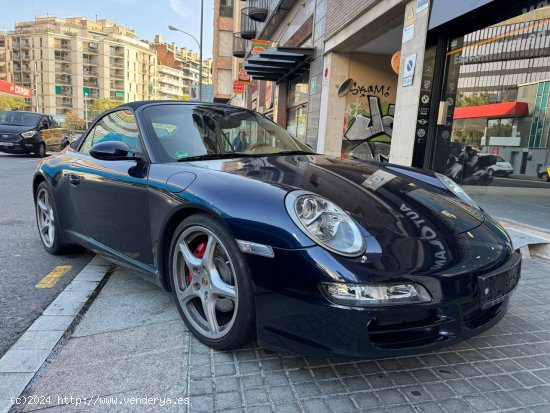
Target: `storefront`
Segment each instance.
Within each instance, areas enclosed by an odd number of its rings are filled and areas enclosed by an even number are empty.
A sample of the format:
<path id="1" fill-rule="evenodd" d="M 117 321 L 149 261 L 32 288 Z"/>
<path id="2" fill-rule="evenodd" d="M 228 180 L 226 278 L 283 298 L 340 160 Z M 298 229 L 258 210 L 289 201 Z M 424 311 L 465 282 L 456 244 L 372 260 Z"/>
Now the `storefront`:
<path id="1" fill-rule="evenodd" d="M 550 131 L 550 3 L 538 1 L 480 0 L 464 2 L 451 2 L 444 0 L 433 0 L 428 28 L 425 57 L 423 63 L 423 89 L 420 95 L 417 131 L 424 130 L 415 136 L 413 165 L 434 170 L 459 179 L 465 184 L 477 182 L 465 181 L 467 175 L 458 173 L 456 164 L 474 159 L 492 159 L 511 164 L 511 172 L 492 180 L 490 186 L 517 187 L 530 187 L 537 191 L 548 189 L 547 185 L 539 182 L 540 174 L 550 163 L 549 137 Z M 477 167 L 492 175 L 498 169 L 489 161 Z"/>

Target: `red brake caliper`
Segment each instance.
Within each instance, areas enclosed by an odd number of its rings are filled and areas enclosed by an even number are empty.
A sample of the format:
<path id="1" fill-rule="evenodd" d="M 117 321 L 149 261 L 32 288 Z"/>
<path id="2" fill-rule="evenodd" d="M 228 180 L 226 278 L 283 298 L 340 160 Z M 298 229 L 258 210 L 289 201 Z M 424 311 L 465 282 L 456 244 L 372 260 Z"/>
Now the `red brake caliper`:
<path id="1" fill-rule="evenodd" d="M 207 243 L 205 242 L 201 242 L 196 248 L 193 254 L 196 257 L 202 259 L 204 255 L 206 249 Z M 187 278 L 187 282 L 189 286 L 192 282 L 192 273 L 190 269 Z"/>

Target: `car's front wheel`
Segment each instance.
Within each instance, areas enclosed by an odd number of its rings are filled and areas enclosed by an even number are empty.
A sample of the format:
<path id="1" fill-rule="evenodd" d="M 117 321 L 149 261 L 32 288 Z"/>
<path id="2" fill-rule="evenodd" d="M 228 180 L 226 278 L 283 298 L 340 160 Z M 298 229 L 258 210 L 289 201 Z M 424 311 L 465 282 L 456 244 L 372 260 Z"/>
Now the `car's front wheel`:
<path id="1" fill-rule="evenodd" d="M 46 156 L 46 146 L 44 142 L 40 142 L 37 148 L 35 153 L 36 157 L 43 158 Z"/>
<path id="2" fill-rule="evenodd" d="M 548 182 L 550 181 L 550 177 L 549 177 L 548 173 L 544 173 L 541 178 L 543 182 Z"/>
<path id="3" fill-rule="evenodd" d="M 205 344 L 218 350 L 229 350 L 237 348 L 251 341 L 255 332 L 255 315 L 252 285 L 249 268 L 233 237 L 219 222 L 205 214 L 196 214 L 185 219 L 177 228 L 171 241 L 170 268 L 170 275 L 172 290 L 180 313 L 186 325 L 197 338 Z"/>
<path id="4" fill-rule="evenodd" d="M 60 236 L 61 232 L 59 223 L 57 217 L 57 213 L 53 196 L 47 182 L 41 182 L 37 188 L 35 199 L 36 219 L 40 237 L 44 248 L 50 253 L 56 255 L 71 252 L 72 246 L 63 243 Z"/>

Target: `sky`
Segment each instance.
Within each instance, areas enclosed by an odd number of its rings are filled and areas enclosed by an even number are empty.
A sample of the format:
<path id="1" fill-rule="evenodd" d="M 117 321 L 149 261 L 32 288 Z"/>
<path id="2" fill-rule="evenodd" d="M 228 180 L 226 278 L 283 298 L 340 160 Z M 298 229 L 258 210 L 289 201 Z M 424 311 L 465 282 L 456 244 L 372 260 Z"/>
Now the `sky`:
<path id="1" fill-rule="evenodd" d="M 36 16 L 44 16 L 69 17 L 82 16 L 92 20 L 105 18 L 133 29 L 139 38 L 153 41 L 156 34 L 161 34 L 167 43 L 175 42 L 179 47 L 186 47 L 198 52 L 197 43 L 190 37 L 182 33 L 168 30 L 168 25 L 173 25 L 193 35 L 198 39 L 200 35 L 200 8 L 201 0 L 0 0 L 0 29 L 7 30 L 13 30 L 16 21 L 31 21 Z M 212 57 L 213 18 L 213 0 L 204 0 L 204 5 L 203 58 Z"/>

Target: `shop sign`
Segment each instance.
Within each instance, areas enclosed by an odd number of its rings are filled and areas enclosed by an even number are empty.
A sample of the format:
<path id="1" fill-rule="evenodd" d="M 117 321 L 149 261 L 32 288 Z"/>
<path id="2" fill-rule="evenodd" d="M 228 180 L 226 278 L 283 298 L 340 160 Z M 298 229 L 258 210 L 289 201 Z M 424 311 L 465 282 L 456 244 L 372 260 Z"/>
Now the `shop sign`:
<path id="1" fill-rule="evenodd" d="M 238 80 L 242 83 L 246 84 L 250 84 L 251 80 L 250 76 L 242 66 L 241 64 L 240 66 L 238 76 Z"/>
<path id="2" fill-rule="evenodd" d="M 251 42 L 251 53 L 254 54 L 259 54 L 268 49 L 269 44 L 269 40 L 253 39 Z"/>
<path id="3" fill-rule="evenodd" d="M 419 13 L 424 10 L 428 8 L 429 4 L 429 0 L 418 0 L 417 3 L 417 13 Z"/>
<path id="4" fill-rule="evenodd" d="M 272 83 L 273 82 L 270 81 L 266 82 L 265 93 L 265 106 L 266 110 L 270 109 L 272 105 L 273 95 L 272 93 L 273 89 Z"/>
<path id="5" fill-rule="evenodd" d="M 32 89 L 17 84 L 11 83 L 0 79 L 0 93 L 2 92 L 22 97 L 27 98 L 32 98 Z"/>
<path id="6" fill-rule="evenodd" d="M 414 80 L 414 76 L 416 64 L 416 54 L 412 54 L 405 57 L 404 62 L 403 86 L 404 87 L 410 86 L 413 84 Z"/>
<path id="7" fill-rule="evenodd" d="M 246 85 L 238 80 L 234 80 L 236 81 L 233 81 L 233 93 L 238 94 L 243 94 L 245 91 L 245 87 Z"/>

